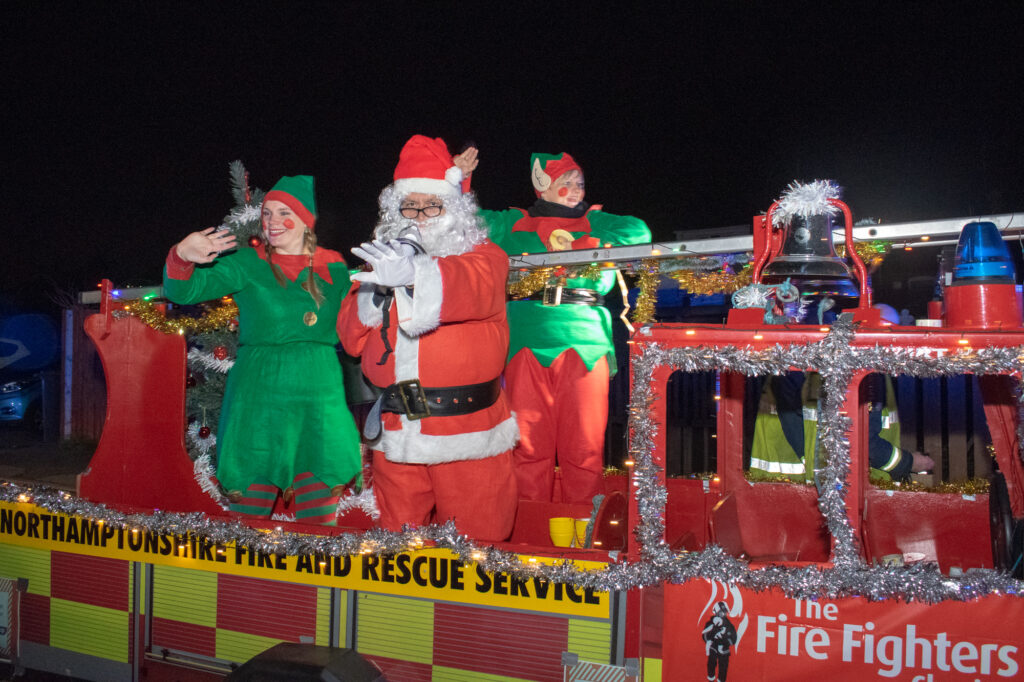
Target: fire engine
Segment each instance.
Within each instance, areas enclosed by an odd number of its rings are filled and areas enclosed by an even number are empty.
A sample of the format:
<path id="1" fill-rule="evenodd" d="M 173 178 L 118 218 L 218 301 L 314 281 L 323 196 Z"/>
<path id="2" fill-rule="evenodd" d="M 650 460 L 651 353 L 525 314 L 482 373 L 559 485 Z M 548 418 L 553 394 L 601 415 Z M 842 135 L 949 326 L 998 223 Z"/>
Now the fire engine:
<path id="1" fill-rule="evenodd" d="M 850 249 L 855 268 L 853 304 L 827 323 L 768 324 L 764 308 L 732 308 L 722 322 L 655 322 L 638 327 L 629 337 L 631 396 L 627 455 L 621 471 L 609 474 L 600 506 L 522 502 L 511 539 L 490 548 L 425 532 L 422 542 L 397 553 L 375 551 L 382 540 L 366 507 L 348 506 L 333 529 L 282 520 L 243 524 L 227 515 L 185 448 L 185 337 L 161 333 L 128 314 L 108 281 L 100 291 L 100 310 L 84 323 L 103 363 L 107 384 L 106 422 L 96 452 L 73 492 L 4 483 L 0 509 L 0 574 L 5 594 L 0 652 L 18 666 L 94 680 L 218 680 L 271 651 L 302 657 L 312 650 L 329 651 L 325 679 L 458 680 L 566 680 L 799 679 L 819 674 L 846 681 L 879 677 L 910 680 L 1016 679 L 1024 662 L 1024 603 L 1019 582 L 1024 511 L 1019 382 L 1024 350 L 1019 291 L 1014 282 L 992 285 L 984 276 L 969 289 L 946 281 L 946 308 L 925 325 L 887 324 L 872 306 L 868 274 Z M 815 486 L 749 476 L 750 430 L 757 410 L 759 378 L 782 368 L 819 372 L 839 392 L 818 418 L 825 460 Z M 754 281 L 770 285 L 771 264 L 787 254 L 786 233 L 773 229 L 770 212 L 753 220 L 753 234 L 513 257 L 512 269 L 599 264 L 603 267 L 640 267 L 677 258 L 753 252 Z M 866 375 L 891 370 L 900 391 L 904 441 L 927 445 L 939 463 L 927 485 L 884 485 L 868 477 Z M 1024 221 L 1017 214 L 854 228 L 844 204 L 846 226 L 835 242 L 884 241 L 899 249 L 954 244 L 967 223 L 994 223 L 1003 239 L 1024 234 Z M 556 548 L 549 533 L 550 518 L 590 518 L 589 540 Z M 289 547 L 325 534 L 360 548 L 346 553 L 267 552 L 268 541 Z M 944 490 L 934 482 L 969 474 L 991 480 L 983 490 Z M 686 400 L 706 406 L 704 423 L 680 422 Z M 256 545 L 221 537 L 229 523 L 261 538 Z M 961 458 L 950 443 L 959 438 L 970 445 Z"/>

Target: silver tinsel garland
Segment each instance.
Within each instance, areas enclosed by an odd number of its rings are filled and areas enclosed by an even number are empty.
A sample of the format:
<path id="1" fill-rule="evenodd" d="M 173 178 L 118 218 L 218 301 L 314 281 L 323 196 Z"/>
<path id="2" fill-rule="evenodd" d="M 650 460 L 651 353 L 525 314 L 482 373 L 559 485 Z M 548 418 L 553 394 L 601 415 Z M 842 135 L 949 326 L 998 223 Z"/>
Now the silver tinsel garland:
<path id="1" fill-rule="evenodd" d="M 8 482 L 0 484 L 0 500 L 35 504 L 55 513 L 77 515 L 118 528 L 205 539 L 212 543 L 229 543 L 267 554 L 339 556 L 373 553 L 391 555 L 432 545 L 451 550 L 463 561 L 476 563 L 488 572 L 502 572 L 519 579 L 539 578 L 602 591 L 626 590 L 665 582 L 680 583 L 697 578 L 720 581 L 758 591 L 775 588 L 794 598 L 814 599 L 859 596 L 872 600 L 893 599 L 933 603 L 945 600 L 968 600 L 988 595 L 1022 596 L 1024 583 L 994 570 L 973 570 L 956 577 L 942 575 L 934 565 L 924 564 L 908 567 L 868 566 L 861 558 L 845 507 L 851 458 L 846 433 L 851 421 L 840 413 L 842 398 L 853 374 L 859 370 L 924 377 L 964 374 L 1020 373 L 1024 366 L 1024 348 L 969 349 L 944 357 L 919 356 L 902 347 L 851 348 L 850 341 L 854 332 L 851 323 L 839 322 L 820 343 L 772 347 L 762 350 L 706 346 L 666 349 L 650 343 L 631 364 L 634 387 L 630 405 L 630 453 L 635 463 L 633 482 L 640 518 L 634 531 L 641 548 L 640 562 L 614 561 L 599 570 L 587 570 L 570 559 L 522 560 L 516 552 L 478 545 L 458 532 L 453 523 L 391 532 L 377 528 L 360 534 L 306 535 L 275 529 L 255 529 L 236 521 L 212 519 L 201 513 L 126 514 L 54 489 L 25 487 Z M 819 506 L 835 541 L 833 568 L 818 566 L 795 567 L 772 565 L 757 570 L 715 545 L 698 552 L 675 553 L 663 540 L 667 490 L 652 459 L 657 426 L 649 413 L 654 398 L 653 374 L 659 366 L 689 372 L 720 370 L 748 375 L 782 374 L 794 366 L 820 372 L 828 396 L 819 430 L 826 463 L 819 475 L 821 490 Z M 1017 405 L 1024 405 L 1020 390 Z"/>

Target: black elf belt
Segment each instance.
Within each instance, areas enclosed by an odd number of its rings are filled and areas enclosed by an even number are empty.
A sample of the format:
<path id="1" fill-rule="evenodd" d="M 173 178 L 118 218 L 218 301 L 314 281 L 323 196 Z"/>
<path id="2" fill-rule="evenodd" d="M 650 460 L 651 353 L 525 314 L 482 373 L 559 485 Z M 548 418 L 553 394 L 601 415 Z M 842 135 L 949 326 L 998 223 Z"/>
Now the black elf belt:
<path id="1" fill-rule="evenodd" d="M 430 416 L 452 416 L 469 414 L 493 405 L 497 400 L 501 390 L 499 377 L 490 381 L 477 384 L 452 387 L 436 388 L 423 387 L 418 380 L 411 380 L 398 382 L 386 388 L 381 397 L 381 411 L 405 414 L 409 419 L 414 420 Z"/>
<path id="2" fill-rule="evenodd" d="M 593 290 L 582 288 L 569 288 L 554 286 L 547 286 L 543 290 L 519 300 L 539 300 L 546 306 L 554 306 L 566 304 L 597 306 L 604 304 L 604 298 Z"/>

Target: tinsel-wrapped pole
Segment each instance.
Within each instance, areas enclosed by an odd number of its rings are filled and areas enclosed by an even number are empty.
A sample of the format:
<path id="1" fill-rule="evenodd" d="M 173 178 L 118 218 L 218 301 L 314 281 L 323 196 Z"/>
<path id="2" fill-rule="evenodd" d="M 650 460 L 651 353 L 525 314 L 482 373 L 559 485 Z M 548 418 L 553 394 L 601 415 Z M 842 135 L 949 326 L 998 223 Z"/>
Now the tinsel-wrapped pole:
<path id="1" fill-rule="evenodd" d="M 645 259 L 636 272 L 639 290 L 635 307 L 631 317 L 632 322 L 638 326 L 646 324 L 654 320 L 657 297 L 657 292 L 659 265 L 658 261 L 653 259 Z"/>
<path id="2" fill-rule="evenodd" d="M 847 390 L 853 375 L 853 368 L 843 365 L 830 365 L 819 370 L 822 379 L 823 397 L 823 417 L 819 422 L 819 440 L 825 455 L 824 468 L 816 474 L 819 482 L 819 506 L 827 522 L 830 533 L 835 541 L 833 546 L 834 560 L 837 567 L 858 566 L 861 562 L 856 536 L 852 529 L 847 511 L 847 501 L 851 460 L 849 442 L 847 435 L 854 422 L 844 414 L 843 405 Z M 840 321 L 832 326 L 820 345 L 823 357 L 831 356 L 843 349 L 848 349 L 853 336 L 852 324 Z"/>

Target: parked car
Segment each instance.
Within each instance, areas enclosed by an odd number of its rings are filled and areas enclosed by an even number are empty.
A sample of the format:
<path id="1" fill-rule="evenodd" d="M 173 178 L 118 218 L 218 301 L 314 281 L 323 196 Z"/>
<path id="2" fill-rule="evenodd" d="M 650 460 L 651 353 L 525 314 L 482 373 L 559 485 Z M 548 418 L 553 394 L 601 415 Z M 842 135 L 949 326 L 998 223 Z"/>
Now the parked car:
<path id="1" fill-rule="evenodd" d="M 7 375 L 0 378 L 0 422 L 18 425 L 37 432 L 42 430 L 43 423 L 42 400 L 42 377 L 38 374 L 25 374 L 23 375 Z"/>

